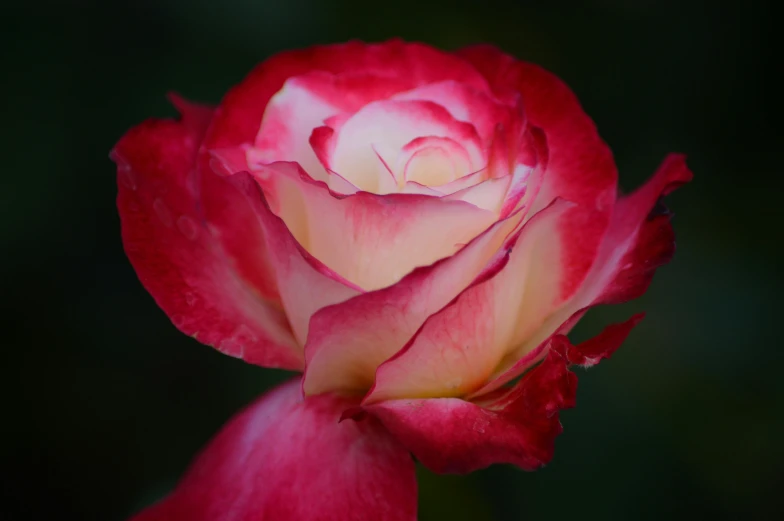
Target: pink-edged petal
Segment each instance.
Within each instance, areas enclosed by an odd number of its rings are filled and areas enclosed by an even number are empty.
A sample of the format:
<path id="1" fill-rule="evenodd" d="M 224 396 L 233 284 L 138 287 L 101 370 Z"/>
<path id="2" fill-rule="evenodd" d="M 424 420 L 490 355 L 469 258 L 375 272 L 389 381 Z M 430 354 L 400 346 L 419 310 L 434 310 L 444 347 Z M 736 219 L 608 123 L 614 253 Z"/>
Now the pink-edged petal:
<path id="1" fill-rule="evenodd" d="M 130 130 L 115 146 L 112 156 L 118 166 L 118 202 L 125 250 L 141 281 L 179 330 L 225 353 L 259 365 L 297 369 L 301 369 L 303 360 L 284 315 L 280 309 L 275 290 L 262 280 L 249 281 L 241 279 L 205 225 L 196 197 L 197 188 L 193 176 L 196 152 L 208 118 L 205 110 L 178 100 L 178 104 L 183 113 L 183 121 L 150 120 Z M 215 195 L 232 199 L 231 192 Z"/>
<path id="2" fill-rule="evenodd" d="M 296 161 L 314 179 L 327 181 L 328 176 L 308 142 L 313 129 L 322 125 L 324 120 L 337 114 L 355 112 L 367 103 L 386 98 L 410 86 L 412 82 L 409 77 L 393 78 L 365 73 L 350 73 L 336 75 L 321 71 L 316 71 L 288 79 L 280 91 L 272 97 L 265 111 L 254 145 L 247 153 L 251 167 L 278 161 Z"/>
<path id="3" fill-rule="evenodd" d="M 234 185 L 209 168 L 199 172 L 199 203 L 208 229 L 217 243 L 221 245 L 227 261 L 239 277 L 257 294 L 273 303 L 280 309 L 281 304 L 275 277 L 266 243 L 264 232 L 257 220 L 254 210 Z M 216 170 L 221 173 L 246 170 L 245 155 L 243 149 L 227 149 L 213 155 L 221 167 Z"/>
<path id="4" fill-rule="evenodd" d="M 560 291 L 562 301 L 569 300 L 581 286 L 597 254 L 600 240 L 607 228 L 616 196 L 617 173 L 611 151 L 599 136 L 592 121 L 582 110 L 578 101 L 569 88 L 554 75 L 535 65 L 519 61 L 491 46 L 483 45 L 462 49 L 458 54 L 474 65 L 487 79 L 496 92 L 515 90 L 521 94 L 529 124 L 539 128 L 545 133 L 549 153 L 547 169 L 533 212 L 559 197 L 577 203 L 574 214 L 559 231 L 557 238 L 569 259 L 569 273 L 562 279 Z"/>
<path id="5" fill-rule="evenodd" d="M 402 398 L 459 397 L 475 392 L 492 374 L 505 355 L 519 323 L 527 319 L 526 314 L 536 311 L 522 307 L 523 295 L 535 288 L 529 277 L 539 275 L 531 272 L 531 258 L 519 253 L 548 238 L 552 233 L 553 227 L 570 206 L 567 202 L 557 201 L 531 219 L 521 230 L 504 265 L 490 277 L 473 285 L 442 310 L 430 316 L 408 345 L 377 369 L 374 387 L 363 402 L 369 403 Z"/>
<path id="6" fill-rule="evenodd" d="M 585 295 L 581 295 L 583 301 L 590 299 L 591 303 L 614 303 L 623 302 L 636 298 L 645 292 L 657 268 L 669 262 L 675 252 L 675 241 L 669 214 L 657 212 L 657 205 L 661 198 L 692 179 L 693 175 L 686 164 L 685 156 L 671 153 L 663 162 L 651 180 L 632 194 L 620 198 L 614 208 L 611 225 L 590 278 L 586 282 Z"/>
<path id="7" fill-rule="evenodd" d="M 418 183 L 417 182 L 409 181 L 404 184 L 402 189 L 401 189 L 400 193 L 405 194 L 412 194 L 427 195 L 435 197 L 443 197 L 444 194 L 437 189 L 432 188 Z"/>
<path id="8" fill-rule="evenodd" d="M 551 349 L 544 361 L 527 373 L 512 389 L 497 396 L 482 405 L 455 398 L 405 399 L 386 401 L 361 407 L 363 410 L 377 417 L 394 436 L 399 440 L 428 468 L 438 473 L 466 473 L 497 463 L 510 463 L 527 470 L 534 470 L 552 459 L 555 437 L 562 432 L 558 410 L 574 406 L 576 376 L 568 370 L 566 361 L 557 350 Z M 558 337 L 555 342 L 567 342 L 564 337 Z"/>
<path id="9" fill-rule="evenodd" d="M 329 395 L 301 399 L 299 380 L 293 380 L 268 393 L 230 420 L 194 461 L 172 493 L 159 502 L 133 517 L 133 521 L 334 521 L 416 521 L 417 491 L 414 464 L 407 450 L 388 433 L 375 418 L 368 416 L 357 421 L 339 421 L 342 412 L 357 403 L 345 398 Z"/>
<path id="10" fill-rule="evenodd" d="M 426 319 L 448 304 L 473 282 L 490 276 L 502 267 L 509 250 L 503 246 L 521 222 L 524 215 L 518 213 L 498 222 L 473 240 L 457 253 L 432 265 L 417 269 L 392 286 L 355 297 L 343 303 L 325 308 L 313 315 L 306 350 L 307 367 L 303 389 L 308 395 L 337 390 L 352 392 L 365 392 L 372 385 L 377 367 L 405 346 Z"/>
<path id="11" fill-rule="evenodd" d="M 487 89 L 487 82 L 475 68 L 458 57 L 423 44 L 405 42 L 396 39 L 381 43 L 367 44 L 356 40 L 342 44 L 317 46 L 276 54 L 258 65 L 245 79 L 225 96 L 215 117 L 206 140 L 208 148 L 227 148 L 253 143 L 259 130 L 265 110 L 270 100 L 284 85 L 289 78 L 318 71 L 322 71 L 336 75 L 358 73 L 398 79 L 407 78 L 414 87 L 452 79 L 458 80 L 477 90 Z"/>
<path id="12" fill-rule="evenodd" d="M 401 177 L 407 182 L 414 182 L 431 187 L 439 187 L 471 173 L 471 158 L 463 146 L 455 140 L 449 138 L 430 136 L 416 138 L 403 147 L 397 161 L 397 170 L 402 173 Z"/>
<path id="13" fill-rule="evenodd" d="M 584 283 L 574 297 L 561 307 L 549 307 L 549 313 L 538 327 L 520 328 L 517 347 L 511 351 L 494 376 L 477 394 L 490 392 L 520 375 L 528 366 L 522 358 L 531 353 L 539 352 L 551 335 L 566 332 L 590 306 L 622 302 L 639 296 L 647 289 L 656 268 L 669 261 L 674 251 L 674 238 L 667 215 L 651 214 L 660 198 L 691 179 L 692 175 L 686 166 L 684 156 L 672 155 L 667 158 L 651 180 L 635 192 L 620 199 L 615 207 L 609 229 L 603 238 L 598 255 Z"/>
<path id="14" fill-rule="evenodd" d="M 429 196 L 393 194 L 383 196 L 364 192 L 337 198 L 321 183 L 316 182 L 304 175 L 295 163 L 277 163 L 253 174 L 263 190 L 272 211 L 282 219 L 296 239 L 308 252 L 346 280 L 365 290 L 375 290 L 395 283 L 418 266 L 425 266 L 454 253 L 495 221 L 493 214 L 461 201 L 443 201 Z"/>
<path id="15" fill-rule="evenodd" d="M 261 189 L 251 175 L 241 171 L 226 178 L 230 182 L 244 195 L 247 202 L 252 205 L 259 224 L 264 232 L 267 249 L 270 253 L 270 260 L 279 290 L 283 308 L 299 345 L 304 347 L 308 334 L 309 323 L 313 314 L 324 307 L 344 301 L 361 293 L 361 289 L 336 273 L 300 246 L 284 222 L 271 211 Z"/>
<path id="16" fill-rule="evenodd" d="M 565 354 L 569 363 L 586 367 L 590 367 L 596 364 L 600 361 L 608 358 L 619 348 L 633 328 L 644 318 L 644 314 L 640 313 L 633 316 L 625 322 L 608 326 L 598 335 L 575 346 L 567 345 Z"/>
<path id="17" fill-rule="evenodd" d="M 500 214 L 505 202 L 505 196 L 508 192 L 511 178 L 507 178 L 489 179 L 469 187 L 450 194 L 442 198 L 445 200 L 464 201 L 491 212 L 495 214 Z"/>
<path id="18" fill-rule="evenodd" d="M 478 91 L 459 81 L 451 80 L 423 86 L 413 90 L 396 94 L 393 99 L 431 101 L 443 106 L 457 120 L 471 123 L 476 129 L 483 141 L 489 141 L 492 137 L 496 125 L 508 118 L 510 109 L 506 106 L 493 99 L 488 91 Z"/>
<path id="19" fill-rule="evenodd" d="M 477 170 L 444 185 L 438 186 L 438 191 L 445 195 L 449 195 L 474 186 L 480 183 L 488 178 L 488 172 L 486 168 Z"/>
<path id="20" fill-rule="evenodd" d="M 429 136 L 448 138 L 458 143 L 467 151 L 471 168 L 481 168 L 485 161 L 483 149 L 475 129 L 471 124 L 457 121 L 440 105 L 427 101 L 396 101 L 388 100 L 368 104 L 348 119 L 327 120 L 327 125 L 334 129 L 334 133 L 330 135 L 328 143 L 313 145 L 323 151 L 319 153 L 326 169 L 336 172 L 362 190 L 377 193 L 384 193 L 392 190 L 381 183 L 389 177 L 382 164 L 393 166 L 405 145 L 418 137 Z M 402 186 L 404 180 L 394 169 L 398 186 Z"/>

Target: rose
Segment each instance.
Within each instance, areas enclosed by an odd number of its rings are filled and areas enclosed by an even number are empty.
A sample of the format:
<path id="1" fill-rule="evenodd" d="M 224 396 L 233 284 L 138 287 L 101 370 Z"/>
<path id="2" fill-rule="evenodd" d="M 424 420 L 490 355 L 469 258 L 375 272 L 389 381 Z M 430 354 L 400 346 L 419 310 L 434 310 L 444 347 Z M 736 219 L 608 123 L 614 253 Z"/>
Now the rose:
<path id="1" fill-rule="evenodd" d="M 645 291 L 656 267 L 670 260 L 674 246 L 668 215 L 655 210 L 660 197 L 691 178 L 682 156 L 669 156 L 650 182 L 629 196 L 618 196 L 614 159 L 569 89 L 552 74 L 483 45 L 449 55 L 424 45 L 392 41 L 374 46 L 356 42 L 279 54 L 262 63 L 214 109 L 173 98 L 182 120 L 150 120 L 130 130 L 115 147 L 124 246 L 143 284 L 180 330 L 223 352 L 262 366 L 304 370 L 304 377 L 269 394 L 232 421 L 202 455 L 171 496 L 142 514 L 139 519 L 414 519 L 416 506 L 413 466 L 409 452 L 436 472 L 465 472 L 503 461 L 531 470 L 549 461 L 560 426 L 557 410 L 573 405 L 576 378 L 568 365 L 591 365 L 612 354 L 641 316 L 608 328 L 595 338 L 574 347 L 564 336 L 590 306 L 633 299 Z"/>

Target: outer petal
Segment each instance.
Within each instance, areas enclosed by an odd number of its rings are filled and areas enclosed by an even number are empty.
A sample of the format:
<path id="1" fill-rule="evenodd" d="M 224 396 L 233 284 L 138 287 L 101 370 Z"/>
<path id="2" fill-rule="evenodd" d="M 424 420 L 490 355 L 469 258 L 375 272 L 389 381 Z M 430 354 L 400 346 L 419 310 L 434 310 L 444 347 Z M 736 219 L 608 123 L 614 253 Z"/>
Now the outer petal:
<path id="1" fill-rule="evenodd" d="M 474 65 L 488 80 L 494 90 L 501 92 L 515 90 L 521 94 L 529 123 L 545 132 L 549 152 L 548 167 L 534 210 L 545 206 L 557 196 L 576 203 L 572 216 L 565 219 L 558 236 L 564 256 L 568 261 L 569 270 L 561 280 L 560 300 L 564 301 L 571 297 L 583 282 L 597 254 L 600 240 L 609 223 L 610 215 L 616 196 L 617 172 L 610 150 L 600 138 L 592 121 L 583 111 L 571 90 L 556 76 L 535 65 L 518 61 L 491 46 L 477 46 L 461 50 L 459 54 Z"/>
<path id="2" fill-rule="evenodd" d="M 204 110 L 179 103 L 184 112 L 183 122 L 150 120 L 130 130 L 118 143 L 111 154 L 117 164 L 119 185 L 118 203 L 126 252 L 143 284 L 180 330 L 226 353 L 260 365 L 297 369 L 302 368 L 302 358 L 272 289 L 262 295 L 239 278 L 204 225 L 195 197 L 195 188 L 191 178 L 196 151 L 208 119 Z"/>
<path id="3" fill-rule="evenodd" d="M 323 184 L 315 182 L 302 173 L 295 163 L 277 163 L 253 174 L 263 190 L 271 210 L 283 220 L 299 243 L 312 255 L 346 280 L 365 290 L 374 290 L 395 283 L 418 266 L 425 266 L 454 253 L 495 221 L 495 214 L 461 201 L 443 201 L 434 197 L 410 194 L 392 194 L 383 196 L 362 192 L 344 197 L 335 197 Z"/>
<path id="4" fill-rule="evenodd" d="M 340 304 L 322 309 L 312 317 L 306 350 L 307 368 L 303 388 L 308 395 L 334 390 L 365 392 L 372 385 L 376 368 L 405 346 L 426 319 L 445 306 L 473 282 L 490 276 L 503 266 L 509 253 L 505 245 L 522 220 L 522 211 L 496 223 L 457 253 L 430 266 L 417 269 L 392 286 L 360 295 Z"/>
<path id="5" fill-rule="evenodd" d="M 555 348 L 544 361 L 525 375 L 511 390 L 481 405 L 454 398 L 443 398 L 387 401 L 361 408 L 377 417 L 428 469 L 442 473 L 464 473 L 486 467 L 494 463 L 511 463 L 528 470 L 536 469 L 550 460 L 554 450 L 554 439 L 562 430 L 558 417 L 558 410 L 574 406 L 576 376 L 568 370 L 566 360 Z M 569 342 L 563 337 L 558 337 L 554 342 Z"/>
<path id="6" fill-rule="evenodd" d="M 570 207 L 569 203 L 558 201 L 536 215 L 524 226 L 507 262 L 495 275 L 470 287 L 445 308 L 429 318 L 407 346 L 379 367 L 373 388 L 363 403 L 370 403 L 401 398 L 462 397 L 478 389 L 491 375 L 505 355 L 515 328 L 528 315 L 536 312 L 531 309 L 521 310 L 522 295 L 532 289 L 524 283 L 527 276 L 538 276 L 530 271 L 531 258 L 519 255 L 519 251 L 530 251 L 532 244 L 545 240 L 552 235 L 553 226 Z"/>
<path id="7" fill-rule="evenodd" d="M 361 289 L 342 278 L 302 248 L 296 241 L 282 220 L 273 214 L 266 203 L 260 188 L 251 176 L 244 171 L 224 178 L 236 187 L 253 207 L 266 239 L 266 246 L 271 254 L 270 261 L 286 314 L 300 346 L 304 346 L 308 335 L 309 322 L 313 314 L 323 307 L 341 302 L 361 293 Z"/>
<path id="8" fill-rule="evenodd" d="M 597 304 L 622 302 L 638 296 L 645 291 L 657 267 L 669 261 L 674 251 L 674 242 L 672 230 L 666 216 L 652 211 L 660 198 L 691 179 L 692 175 L 686 166 L 684 156 L 672 155 L 667 158 L 651 180 L 635 192 L 619 200 L 614 209 L 610 226 L 603 238 L 596 260 L 579 291 L 565 304 L 558 308 L 552 308 L 548 316 L 543 318 L 541 325 L 529 322 L 527 330 L 520 329 L 517 346 L 500 366 L 491 381 L 477 393 L 489 392 L 512 380 L 528 367 L 531 361 L 527 353 L 543 353 L 542 348 L 550 336 L 557 333 L 566 333 L 587 308 Z"/>
<path id="9" fill-rule="evenodd" d="M 383 43 L 371 44 L 355 41 L 337 45 L 316 46 L 301 50 L 279 53 L 260 64 L 237 86 L 224 98 L 207 137 L 209 148 L 226 148 L 253 143 L 259 130 L 264 112 L 272 96 L 280 90 L 288 78 L 316 71 L 323 71 L 334 74 L 351 73 L 373 74 L 379 76 L 410 78 L 413 85 L 422 85 L 452 79 L 459 80 L 477 90 L 487 90 L 487 82 L 472 66 L 460 58 L 422 44 L 393 40 Z"/>
<path id="10" fill-rule="evenodd" d="M 416 482 L 413 462 L 406 449 L 395 440 L 371 416 L 358 421 L 339 421 L 342 411 L 356 403 L 329 394 L 301 400 L 298 380 L 287 383 L 263 397 L 230 421 L 195 461 L 170 496 L 134 517 L 134 521 L 333 521 L 416 521 Z"/>

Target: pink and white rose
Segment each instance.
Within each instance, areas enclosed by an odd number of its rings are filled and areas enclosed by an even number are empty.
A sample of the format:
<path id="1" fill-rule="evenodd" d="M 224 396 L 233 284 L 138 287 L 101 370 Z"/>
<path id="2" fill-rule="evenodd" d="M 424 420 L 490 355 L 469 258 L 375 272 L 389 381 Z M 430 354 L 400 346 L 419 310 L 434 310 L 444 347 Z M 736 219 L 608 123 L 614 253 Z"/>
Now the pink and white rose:
<path id="1" fill-rule="evenodd" d="M 596 338 L 574 346 L 564 336 L 591 306 L 632 300 L 645 291 L 657 267 L 671 259 L 675 244 L 667 213 L 654 211 L 660 198 L 692 178 L 682 156 L 670 155 L 649 182 L 629 195 L 619 195 L 613 155 L 569 88 L 551 73 L 484 45 L 449 54 L 425 45 L 393 41 L 373 45 L 356 42 L 282 53 L 260 64 L 214 108 L 174 98 L 181 120 L 148 120 L 125 134 L 111 154 L 117 166 L 124 247 L 143 284 L 181 331 L 225 353 L 258 365 L 303 371 L 302 377 L 270 393 L 238 416 L 214 439 L 171 496 L 137 516 L 139 520 L 410 520 L 416 518 L 416 487 L 412 455 L 435 472 L 467 472 L 500 462 L 533 470 L 550 460 L 560 425 L 557 412 L 574 404 L 576 378 L 569 365 L 592 365 L 611 355 L 642 316 L 609 327 Z"/>

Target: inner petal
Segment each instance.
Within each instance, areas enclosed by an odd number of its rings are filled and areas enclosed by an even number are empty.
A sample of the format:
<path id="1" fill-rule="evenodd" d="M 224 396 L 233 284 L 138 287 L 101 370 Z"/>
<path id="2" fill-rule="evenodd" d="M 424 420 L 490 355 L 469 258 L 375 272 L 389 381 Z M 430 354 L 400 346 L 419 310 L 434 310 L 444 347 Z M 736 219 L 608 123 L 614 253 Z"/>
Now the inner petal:
<path id="1" fill-rule="evenodd" d="M 461 145 L 467 155 L 470 166 L 481 165 L 485 162 L 485 155 L 475 128 L 470 124 L 455 120 L 446 109 L 435 103 L 427 101 L 393 101 L 387 100 L 368 104 L 352 116 L 334 118 L 325 122 L 334 129 L 321 143 L 312 143 L 326 169 L 336 172 L 361 190 L 381 194 L 399 190 L 403 183 L 390 166 L 396 165 L 398 157 L 407 144 L 422 136 L 431 136 L 449 139 Z"/>
<path id="2" fill-rule="evenodd" d="M 465 148 L 459 143 L 452 139 L 433 136 L 416 138 L 404 146 L 398 158 L 396 178 L 406 183 L 412 182 L 429 187 L 434 187 L 444 185 L 469 173 L 471 169 L 471 159 Z"/>
<path id="3" fill-rule="evenodd" d="M 290 78 L 268 103 L 254 145 L 247 150 L 247 160 L 252 169 L 277 161 L 295 161 L 314 179 L 341 186 L 340 181 L 330 182 L 328 173 L 318 160 L 308 141 L 313 129 L 322 125 L 325 119 L 341 114 L 351 114 L 370 102 L 387 98 L 396 92 L 410 88 L 413 82 L 402 78 L 392 78 L 364 73 L 334 75 L 323 71 L 315 71 L 310 73 Z"/>
<path id="4" fill-rule="evenodd" d="M 406 181 L 414 181 L 426 186 L 432 187 L 442 185 L 447 183 L 458 177 L 456 166 L 451 159 L 448 151 L 440 147 L 428 147 L 419 150 L 412 155 L 407 162 L 404 171 L 404 177 Z"/>

